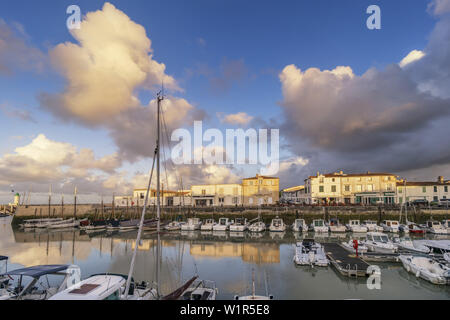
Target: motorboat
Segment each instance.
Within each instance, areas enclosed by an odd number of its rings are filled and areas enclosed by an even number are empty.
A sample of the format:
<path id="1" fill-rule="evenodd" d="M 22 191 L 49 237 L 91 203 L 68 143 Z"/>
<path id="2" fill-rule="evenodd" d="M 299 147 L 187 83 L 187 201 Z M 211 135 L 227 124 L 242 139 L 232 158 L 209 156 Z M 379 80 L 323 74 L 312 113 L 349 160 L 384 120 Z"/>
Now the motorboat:
<path id="1" fill-rule="evenodd" d="M 247 219 L 245 218 L 237 218 L 230 226 L 230 228 L 229 228 L 231 232 L 245 232 L 248 228 L 249 225 Z"/>
<path id="2" fill-rule="evenodd" d="M 305 239 L 302 241 L 297 243 L 296 245 L 294 259 L 293 259 L 296 265 L 312 265 L 325 267 L 329 265 L 330 262 L 326 256 L 323 246 L 316 242 L 312 239 Z"/>
<path id="3" fill-rule="evenodd" d="M 450 285 L 450 268 L 441 263 L 427 257 L 416 256 L 408 255 L 400 255 L 399 259 L 402 263 L 404 267 L 408 272 L 413 273 L 416 277 L 421 278 L 434 284 L 446 285 Z"/>
<path id="4" fill-rule="evenodd" d="M 199 218 L 189 218 L 186 223 L 181 226 L 181 230 L 184 231 L 192 231 L 199 230 L 201 227 L 202 223 Z"/>
<path id="5" fill-rule="evenodd" d="M 399 251 L 400 250 L 416 253 L 421 253 L 426 254 L 430 253 L 431 249 L 426 246 L 418 242 L 412 240 L 408 237 L 407 237 L 400 239 L 401 238 L 396 238 L 394 242 L 397 246 Z"/>
<path id="6" fill-rule="evenodd" d="M 355 239 L 350 239 L 350 240 L 346 242 L 342 242 L 341 244 L 343 248 L 352 253 L 356 253 L 355 245 L 355 241 L 357 242 L 358 246 L 357 245 L 358 253 L 364 253 L 368 252 L 368 248 L 364 243 L 364 241 L 362 241 Z"/>
<path id="7" fill-rule="evenodd" d="M 364 233 L 368 232 L 368 228 L 367 227 L 360 224 L 360 220 L 350 220 L 348 224 L 346 225 L 348 230 L 349 231 L 355 233 Z"/>
<path id="8" fill-rule="evenodd" d="M 437 234 L 449 234 L 449 232 L 447 228 L 439 222 L 430 220 L 425 223 L 426 232 L 427 231 L 428 233 Z"/>
<path id="9" fill-rule="evenodd" d="M 383 232 L 383 227 L 379 226 L 378 225 L 376 221 L 370 220 L 365 220 L 362 224 L 362 226 L 366 227 L 368 232 Z"/>
<path id="10" fill-rule="evenodd" d="M 269 231 L 272 232 L 282 232 L 286 231 L 286 226 L 281 218 L 277 217 L 274 220 L 273 218 L 269 227 Z"/>
<path id="11" fill-rule="evenodd" d="M 397 246 L 391 241 L 389 239 L 387 235 L 383 233 L 375 232 L 368 232 L 366 236 L 366 240 L 362 242 L 367 247 L 369 251 L 379 253 L 393 253 L 397 252 Z"/>
<path id="12" fill-rule="evenodd" d="M 296 219 L 293 224 L 292 226 L 292 230 L 295 232 L 308 232 L 308 226 L 305 221 L 304 219 Z"/>
<path id="13" fill-rule="evenodd" d="M 328 228 L 325 224 L 325 221 L 322 219 L 315 219 L 317 220 L 313 220 L 311 227 L 314 231 L 316 233 L 328 233 Z"/>
<path id="14" fill-rule="evenodd" d="M 199 280 L 194 281 L 190 287 L 181 295 L 181 300 L 203 301 L 204 300 L 216 300 L 218 292 L 215 282 L 207 280 L 201 280 L 197 279 Z"/>
<path id="15" fill-rule="evenodd" d="M 142 282 L 144 283 L 136 284 L 132 278 L 128 293 L 126 293 L 126 283 L 127 275 L 99 274 L 101 275 L 94 275 L 52 296 L 49 300 L 130 300 L 155 300 L 157 296 L 156 290 L 149 287 L 148 283 Z"/>
<path id="16" fill-rule="evenodd" d="M 228 218 L 220 218 L 218 223 L 213 226 L 213 231 L 227 231 L 229 228 L 231 223 L 230 222 Z"/>
<path id="17" fill-rule="evenodd" d="M 450 240 L 415 240 L 414 242 L 427 247 L 430 249 L 430 254 L 431 254 L 435 256 L 442 256 L 446 253 L 450 253 Z"/>
<path id="18" fill-rule="evenodd" d="M 173 221 L 167 225 L 163 228 L 167 231 L 177 231 L 181 230 L 181 229 L 183 222 Z"/>
<path id="19" fill-rule="evenodd" d="M 426 233 L 425 229 L 420 226 L 416 223 L 408 221 L 405 225 L 400 225 L 399 230 L 405 233 L 422 234 Z M 406 230 L 407 227 L 407 232 Z"/>
<path id="20" fill-rule="evenodd" d="M 381 224 L 382 227 L 384 232 L 397 233 L 399 232 L 399 221 L 393 220 L 384 220 Z"/>
<path id="21" fill-rule="evenodd" d="M 255 233 L 264 232 L 266 230 L 266 226 L 264 222 L 262 221 L 258 221 L 256 222 L 251 224 L 248 229 L 251 232 Z"/>
<path id="22" fill-rule="evenodd" d="M 31 267 L 13 270 L 6 273 L 5 276 L 11 279 L 10 283 L 4 288 L 0 290 L 0 300 L 46 300 L 70 286 L 73 285 L 76 280 L 74 275 L 81 274 L 79 267 L 75 265 L 41 265 Z M 63 280 L 56 286 L 51 286 L 48 277 L 52 277 L 55 276 L 63 276 Z"/>
<path id="23" fill-rule="evenodd" d="M 332 233 L 345 233 L 346 231 L 346 227 L 340 223 L 338 219 L 336 218 L 331 218 L 328 224 L 329 230 Z"/>
<path id="24" fill-rule="evenodd" d="M 407 224 L 400 224 L 399 227 L 399 232 L 401 232 L 407 234 L 410 232 L 409 225 Z"/>
<path id="25" fill-rule="evenodd" d="M 200 230 L 205 231 L 212 231 L 215 224 L 215 221 L 212 219 L 207 219 L 204 224 L 201 225 Z"/>

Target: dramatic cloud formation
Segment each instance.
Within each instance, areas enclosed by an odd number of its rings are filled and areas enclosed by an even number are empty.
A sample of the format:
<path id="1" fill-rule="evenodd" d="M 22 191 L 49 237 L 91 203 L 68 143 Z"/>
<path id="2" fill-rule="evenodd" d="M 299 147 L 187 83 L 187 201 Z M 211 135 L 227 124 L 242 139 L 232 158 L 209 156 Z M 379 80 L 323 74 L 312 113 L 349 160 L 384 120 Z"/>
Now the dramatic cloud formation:
<path id="1" fill-rule="evenodd" d="M 139 90 L 147 90 L 159 88 L 163 82 L 165 87 L 171 91 L 180 91 L 175 79 L 165 73 L 165 65 L 154 60 L 151 42 L 142 26 L 135 23 L 124 13 L 109 3 L 105 3 L 102 10 L 88 13 L 81 24 L 81 28 L 70 31 L 79 44 L 66 43 L 56 46 L 50 53 L 52 62 L 68 82 L 64 92 L 60 94 L 50 94 L 44 93 L 39 96 L 42 107 L 50 111 L 58 117 L 70 121 L 74 121 L 90 127 L 102 127 L 107 129 L 119 149 L 119 154 L 123 159 L 134 161 L 140 158 L 153 155 L 156 127 L 156 100 L 151 101 L 147 106 L 138 99 Z M 184 124 L 189 125 L 194 120 L 203 120 L 204 113 L 181 98 L 170 96 L 164 102 L 164 110 L 166 125 L 170 128 L 178 128 Z"/>
<path id="2" fill-rule="evenodd" d="M 450 136 L 450 89 L 450 18 L 444 15 L 437 23 L 430 37 L 430 41 L 423 51 L 415 50 L 407 55 L 399 65 L 395 64 L 387 66 L 384 70 L 370 69 L 361 76 L 355 75 L 350 67 L 341 66 L 331 70 L 322 70 L 311 68 L 303 71 L 295 65 L 286 66 L 280 75 L 284 98 L 281 105 L 285 120 L 282 126 L 282 133 L 286 138 L 292 152 L 310 160 L 306 168 L 311 172 L 343 169 L 355 171 L 376 170 L 397 172 L 402 171 L 407 175 L 409 171 L 439 166 L 446 174 L 450 173 L 450 142 L 445 137 Z M 434 1 L 435 14 L 443 14 L 449 1 Z"/>
<path id="3" fill-rule="evenodd" d="M 39 72 L 43 70 L 46 58 L 44 54 L 38 49 L 28 45 L 25 40 L 26 36 L 23 27 L 19 24 L 14 24 L 15 28 L 8 26 L 4 20 L 0 19 L 0 75 L 11 75 L 17 70 L 21 70 Z"/>
<path id="4" fill-rule="evenodd" d="M 112 176 L 116 175 L 116 170 L 121 166 L 121 162 L 116 154 L 110 155 L 97 159 L 91 149 L 82 149 L 78 151 L 76 147 L 68 143 L 59 142 L 48 139 L 45 135 L 40 134 L 29 144 L 25 146 L 16 148 L 14 153 L 10 154 L 6 154 L 0 158 L 0 186 L 9 186 L 13 183 L 16 185 L 24 185 L 22 189 L 28 188 L 30 184 L 35 185 L 34 191 L 44 190 L 48 189 L 48 184 L 71 184 L 76 181 L 86 190 L 91 190 L 88 184 L 95 184 L 91 189 L 98 188 L 96 191 L 100 192 L 102 189 L 97 187 L 104 182 L 106 176 Z"/>

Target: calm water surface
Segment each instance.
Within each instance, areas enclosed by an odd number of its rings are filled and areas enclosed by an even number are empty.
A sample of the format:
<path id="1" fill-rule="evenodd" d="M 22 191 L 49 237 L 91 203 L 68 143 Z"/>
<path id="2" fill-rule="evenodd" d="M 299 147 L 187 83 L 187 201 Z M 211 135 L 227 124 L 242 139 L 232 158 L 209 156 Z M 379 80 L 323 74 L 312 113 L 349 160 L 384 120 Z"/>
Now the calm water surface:
<path id="1" fill-rule="evenodd" d="M 334 236 L 294 235 L 290 230 L 283 234 L 272 234 L 268 232 L 262 235 L 255 236 L 229 233 L 203 232 L 183 232 L 167 233 L 162 236 L 163 256 L 161 260 L 162 268 L 162 291 L 166 294 L 197 273 L 203 279 L 214 280 L 219 290 L 219 299 L 232 299 L 234 295 L 249 294 L 251 289 L 252 269 L 255 273 L 257 293 L 265 294 L 267 285 L 269 293 L 278 299 L 450 299 L 450 287 L 433 285 L 406 272 L 399 263 L 371 263 L 380 266 L 382 274 L 381 290 L 368 290 L 364 279 L 349 279 L 338 274 L 332 267 L 324 268 L 296 267 L 293 262 L 294 245 L 297 240 L 307 237 L 314 238 L 319 242 L 334 242 L 348 240 L 348 235 Z M 14 230 L 7 219 L 0 219 L 0 255 L 10 256 L 9 270 L 20 267 L 47 264 L 75 264 L 81 267 L 83 278 L 95 273 L 128 273 L 130 261 L 135 245 L 136 231 L 124 233 L 106 233 L 88 234 L 78 230 L 60 231 L 41 231 L 25 232 L 21 230 Z M 136 280 L 155 281 L 156 241 L 153 235 L 147 234 L 139 245 L 136 267 L 134 276 Z M 450 239 L 447 235 L 438 239 Z"/>

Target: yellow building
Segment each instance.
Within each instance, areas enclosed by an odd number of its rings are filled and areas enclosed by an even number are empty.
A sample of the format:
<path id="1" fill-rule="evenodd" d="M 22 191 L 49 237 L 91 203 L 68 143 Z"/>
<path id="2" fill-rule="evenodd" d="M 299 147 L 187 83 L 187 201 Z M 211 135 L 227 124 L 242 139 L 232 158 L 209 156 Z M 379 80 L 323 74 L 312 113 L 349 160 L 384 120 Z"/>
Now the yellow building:
<path id="1" fill-rule="evenodd" d="M 259 175 L 255 175 L 257 176 L 252 178 L 243 179 L 242 185 L 243 191 L 243 199 L 244 205 L 254 206 L 261 205 L 267 205 L 274 204 L 279 201 L 279 178 L 269 177 Z"/>

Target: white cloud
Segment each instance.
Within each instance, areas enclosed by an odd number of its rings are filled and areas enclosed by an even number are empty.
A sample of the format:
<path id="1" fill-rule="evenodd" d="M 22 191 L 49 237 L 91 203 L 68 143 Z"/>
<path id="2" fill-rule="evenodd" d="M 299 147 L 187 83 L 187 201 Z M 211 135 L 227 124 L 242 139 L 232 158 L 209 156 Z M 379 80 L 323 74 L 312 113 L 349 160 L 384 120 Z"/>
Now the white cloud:
<path id="1" fill-rule="evenodd" d="M 399 64 L 400 67 L 403 68 L 408 65 L 423 58 L 425 55 L 426 54 L 422 51 L 418 50 L 413 50 L 405 57 L 402 60 Z"/>
<path id="2" fill-rule="evenodd" d="M 450 12 L 450 0 L 433 0 L 428 6 L 428 11 L 437 16 L 445 14 Z"/>
<path id="3" fill-rule="evenodd" d="M 222 123 L 225 123 L 233 125 L 240 125 L 244 126 L 246 125 L 254 119 L 254 117 L 247 114 L 248 113 L 242 112 L 238 112 L 240 113 L 225 115 L 221 113 L 218 113 L 217 115 Z"/>

